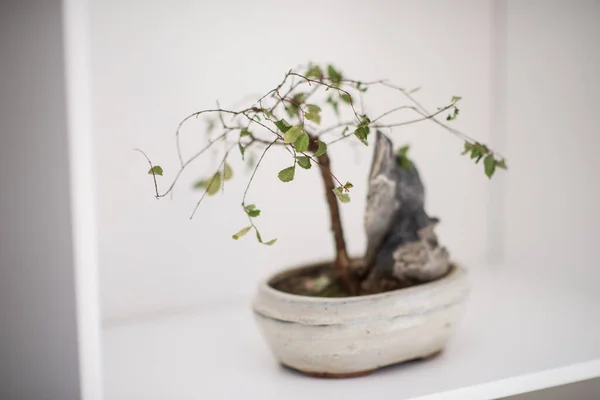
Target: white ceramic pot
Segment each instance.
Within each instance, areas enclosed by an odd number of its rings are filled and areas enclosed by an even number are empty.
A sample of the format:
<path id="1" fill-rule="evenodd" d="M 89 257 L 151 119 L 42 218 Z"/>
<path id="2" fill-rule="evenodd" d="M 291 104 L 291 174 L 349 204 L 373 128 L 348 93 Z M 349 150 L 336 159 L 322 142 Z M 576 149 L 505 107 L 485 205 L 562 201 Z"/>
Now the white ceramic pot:
<path id="1" fill-rule="evenodd" d="M 364 296 L 343 298 L 322 298 L 294 295 L 275 290 L 269 283 L 294 274 L 301 270 L 314 269 L 317 265 L 285 271 L 261 283 L 253 304 L 255 317 L 274 355 L 281 364 L 311 375 L 338 377 L 363 375 L 385 366 L 434 355 L 441 351 L 455 330 L 456 325 L 462 317 L 468 293 L 467 273 L 462 267 L 454 266 L 446 276 L 436 281 L 390 292 Z"/>

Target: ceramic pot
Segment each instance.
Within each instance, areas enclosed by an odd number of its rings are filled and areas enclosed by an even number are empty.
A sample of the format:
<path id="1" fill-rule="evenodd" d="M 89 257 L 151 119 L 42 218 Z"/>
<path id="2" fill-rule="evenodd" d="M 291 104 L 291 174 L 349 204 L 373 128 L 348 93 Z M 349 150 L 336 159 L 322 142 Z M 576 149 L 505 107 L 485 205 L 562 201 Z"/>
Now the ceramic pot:
<path id="1" fill-rule="evenodd" d="M 439 280 L 403 289 L 371 295 L 341 298 L 324 298 L 293 295 L 274 289 L 270 284 L 300 272 L 321 268 L 322 264 L 308 267 L 291 269 L 274 276 L 260 284 L 253 306 L 255 318 L 270 348 L 278 361 L 282 364 L 310 375 L 320 376 L 343 377 L 363 375 L 385 366 L 421 358 L 427 358 L 440 352 L 452 335 L 463 314 L 468 292 L 467 272 L 460 266 L 453 266 L 450 272 Z"/>

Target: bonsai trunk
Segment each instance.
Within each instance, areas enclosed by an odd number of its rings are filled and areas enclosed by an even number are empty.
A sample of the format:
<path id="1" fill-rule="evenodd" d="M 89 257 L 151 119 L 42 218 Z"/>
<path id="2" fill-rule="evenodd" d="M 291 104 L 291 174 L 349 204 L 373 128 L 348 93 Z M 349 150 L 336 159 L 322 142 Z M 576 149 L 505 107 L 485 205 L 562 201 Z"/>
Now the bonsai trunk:
<path id="1" fill-rule="evenodd" d="M 332 267 L 336 276 L 339 278 L 344 288 L 350 295 L 357 295 L 357 285 L 351 274 L 349 266 L 350 263 L 347 252 L 337 198 L 333 190 L 335 186 L 331 171 L 331 163 L 328 154 L 326 153 L 318 157 L 322 177 L 331 220 L 331 228 L 334 237 L 336 254 Z"/>

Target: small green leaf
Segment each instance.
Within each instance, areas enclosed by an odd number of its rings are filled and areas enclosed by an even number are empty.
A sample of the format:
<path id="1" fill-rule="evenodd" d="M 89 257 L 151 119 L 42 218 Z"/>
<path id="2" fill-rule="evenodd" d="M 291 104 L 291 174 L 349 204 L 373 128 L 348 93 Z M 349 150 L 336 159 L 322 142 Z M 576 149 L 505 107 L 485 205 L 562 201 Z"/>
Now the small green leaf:
<path id="1" fill-rule="evenodd" d="M 308 111 L 305 115 L 305 118 L 316 123 L 316 124 L 320 124 L 321 120 L 321 114 L 320 116 L 321 108 L 316 105 L 312 104 L 307 104 Z"/>
<path id="2" fill-rule="evenodd" d="M 292 99 L 296 104 L 297 105 L 303 103 L 306 96 L 306 93 L 300 92 L 295 94 L 294 95 Z"/>
<path id="3" fill-rule="evenodd" d="M 315 156 L 318 157 L 326 153 L 327 149 L 327 144 L 319 140 L 318 143 L 318 147 L 316 153 L 315 151 Z"/>
<path id="4" fill-rule="evenodd" d="M 256 232 L 256 236 L 259 243 L 269 246 L 273 245 L 277 240 L 278 239 L 272 239 L 267 242 L 263 242 L 260 232 L 255 228 Z"/>
<path id="5" fill-rule="evenodd" d="M 353 184 L 347 181 L 345 185 L 343 186 L 345 190 L 349 190 L 349 189 L 353 188 Z"/>
<path id="6" fill-rule="evenodd" d="M 337 198 L 343 203 L 348 203 L 350 202 L 350 198 L 349 194 L 344 192 L 344 188 L 342 187 L 336 187 L 338 188 L 334 188 L 333 191 Z"/>
<path id="7" fill-rule="evenodd" d="M 452 112 L 453 113 L 448 114 L 446 120 L 450 121 L 455 120 L 459 113 L 459 109 L 457 107 L 453 107 Z"/>
<path id="8" fill-rule="evenodd" d="M 258 217 L 260 215 L 261 211 L 262 210 L 250 210 L 246 212 L 249 217 Z"/>
<path id="9" fill-rule="evenodd" d="M 233 172 L 231 166 L 227 163 L 225 163 L 224 168 L 224 179 L 227 180 L 231 179 L 233 175 Z"/>
<path id="10" fill-rule="evenodd" d="M 256 209 L 256 208 L 255 204 L 252 204 L 244 206 L 245 211 L 250 211 Z"/>
<path id="11" fill-rule="evenodd" d="M 464 144 L 464 151 L 460 154 L 463 155 L 464 155 L 472 151 L 473 147 L 474 147 L 473 144 L 470 143 L 465 141 Z"/>
<path id="12" fill-rule="evenodd" d="M 321 108 L 319 106 L 312 104 L 307 104 L 308 112 L 313 114 L 317 114 L 321 112 Z"/>
<path id="13" fill-rule="evenodd" d="M 274 122 L 277 127 L 281 132 L 286 133 L 291 127 L 284 118 Z"/>
<path id="14" fill-rule="evenodd" d="M 409 147 L 410 146 L 406 145 L 397 150 L 397 159 L 398 163 L 401 167 L 405 169 L 409 169 L 409 170 L 414 168 L 414 166 L 413 162 L 409 159 L 408 155 Z"/>
<path id="15" fill-rule="evenodd" d="M 364 125 L 360 125 L 354 132 L 355 136 L 366 146 L 368 146 L 368 142 L 367 139 L 370 129 L 369 127 Z"/>
<path id="16" fill-rule="evenodd" d="M 301 125 L 296 125 L 287 130 L 284 134 L 284 142 L 287 143 L 294 143 L 303 133 Z"/>
<path id="17" fill-rule="evenodd" d="M 496 165 L 498 168 L 505 169 L 506 171 L 507 167 L 506 163 L 504 159 L 500 160 L 499 159 L 496 163 Z"/>
<path id="18" fill-rule="evenodd" d="M 320 80 L 322 79 L 324 75 L 322 69 L 317 65 L 314 66 L 310 66 L 310 67 L 306 73 L 306 77 L 310 78 L 314 78 Z"/>
<path id="19" fill-rule="evenodd" d="M 295 104 L 291 104 L 287 106 L 286 105 L 285 110 L 287 114 L 290 118 L 294 118 L 297 114 L 299 109 Z"/>
<path id="20" fill-rule="evenodd" d="M 238 142 L 238 147 L 242 157 L 242 160 L 244 160 L 245 149 L 240 142 L 239 144 Z"/>
<path id="21" fill-rule="evenodd" d="M 463 98 L 459 96 L 453 96 L 451 100 L 451 103 L 455 103 L 461 100 Z"/>
<path id="22" fill-rule="evenodd" d="M 321 120 L 321 118 L 320 114 L 305 113 L 305 115 L 304 115 L 306 119 L 315 122 L 316 124 L 320 124 Z"/>
<path id="23" fill-rule="evenodd" d="M 295 166 L 291 166 L 293 167 L 289 167 L 282 170 L 278 173 L 278 178 L 283 182 L 288 182 L 293 180 L 295 175 Z"/>
<path id="24" fill-rule="evenodd" d="M 327 72 L 328 70 L 328 76 L 332 82 L 333 86 L 339 86 L 343 78 L 341 72 L 337 71 L 332 65 L 328 65 Z"/>
<path id="25" fill-rule="evenodd" d="M 201 189 L 205 188 L 207 183 L 206 180 L 199 180 L 193 184 L 192 188 L 195 189 Z"/>
<path id="26" fill-rule="evenodd" d="M 240 137 L 249 136 L 251 136 L 251 134 L 247 128 L 243 128 L 240 133 Z"/>
<path id="27" fill-rule="evenodd" d="M 485 173 L 491 180 L 491 178 L 494 173 L 496 166 L 496 161 L 493 156 L 494 155 L 490 154 L 485 158 L 484 163 L 484 167 Z"/>
<path id="28" fill-rule="evenodd" d="M 350 95 L 345 93 L 341 93 L 343 94 L 340 94 L 340 99 L 346 103 L 348 104 L 352 104 L 352 99 Z"/>
<path id="29" fill-rule="evenodd" d="M 407 157 L 408 149 L 409 151 L 409 147 L 410 146 L 406 145 L 402 147 L 400 147 L 397 151 L 397 155 L 401 157 Z"/>
<path id="30" fill-rule="evenodd" d="M 231 237 L 235 240 L 237 240 L 245 235 L 249 232 L 252 227 L 250 226 L 246 226 L 248 227 L 245 227 L 235 234 Z"/>
<path id="31" fill-rule="evenodd" d="M 305 156 L 302 156 L 297 158 L 298 165 L 304 169 L 310 169 L 311 167 L 311 162 L 309 158 Z"/>
<path id="32" fill-rule="evenodd" d="M 265 109 L 261 109 L 261 111 L 265 119 L 269 119 L 273 117 L 275 116 L 269 111 L 271 110 Z"/>
<path id="33" fill-rule="evenodd" d="M 218 173 L 214 174 L 212 178 L 208 180 L 207 184 L 208 186 L 206 190 L 208 195 L 213 195 L 217 193 L 220 189 L 222 185 L 221 184 L 221 174 L 217 172 Z"/>
<path id="34" fill-rule="evenodd" d="M 148 172 L 149 175 L 156 175 L 161 176 L 163 175 L 163 171 L 162 167 L 157 165 L 158 166 L 153 166 Z"/>

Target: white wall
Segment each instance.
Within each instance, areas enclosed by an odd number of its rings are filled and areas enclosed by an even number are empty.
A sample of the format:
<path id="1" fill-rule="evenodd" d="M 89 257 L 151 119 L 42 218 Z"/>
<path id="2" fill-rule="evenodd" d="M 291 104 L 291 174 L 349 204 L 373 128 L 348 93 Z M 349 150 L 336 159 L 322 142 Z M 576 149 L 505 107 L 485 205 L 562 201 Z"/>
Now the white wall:
<path id="1" fill-rule="evenodd" d="M 61 1 L 10 1 L 0 3 L 0 283 L 0 398 L 15 400 L 47 399 L 52 400 L 74 400 L 80 398 L 77 327 L 71 228 L 72 218 L 71 212 L 62 31 Z"/>
<path id="2" fill-rule="evenodd" d="M 455 125 L 484 142 L 490 137 L 492 10 L 491 1 L 375 1 L 369 2 L 327 1 L 290 2 L 261 0 L 249 2 L 163 1 L 93 1 L 91 9 L 95 145 L 98 176 L 99 236 L 103 316 L 114 320 L 131 315 L 251 295 L 257 282 L 275 269 L 332 257 L 333 249 L 318 171 L 314 169 L 284 187 L 276 178 L 276 172 L 287 164 L 283 155 L 268 157 L 249 198 L 264 210 L 259 222 L 265 236 L 280 238 L 273 248 L 261 247 L 251 237 L 235 243 L 229 236 L 245 224 L 239 205 L 246 176 L 240 171 L 224 196 L 206 201 L 193 221 L 187 219 L 199 194 L 187 190 L 194 177 L 206 172 L 206 164 L 185 175 L 173 200 L 155 201 L 146 161 L 131 148 L 141 147 L 166 170 L 160 181 L 162 187 L 173 177 L 177 165 L 173 133 L 179 121 L 193 111 L 214 106 L 216 100 L 229 107 L 247 94 L 261 94 L 275 86 L 288 69 L 309 60 L 335 63 L 348 75 L 366 80 L 385 77 L 402 86 L 423 86 L 418 98 L 433 109 L 444 104 L 454 95 L 464 96 L 461 118 Z M 410 143 L 428 189 L 428 211 L 442 218 L 439 234 L 457 259 L 474 268 L 481 266 L 487 252 L 487 206 L 490 184 L 481 169 L 458 155 L 463 145 L 455 138 L 430 124 L 394 131 L 396 144 Z M 332 151 L 334 172 L 356 184 L 352 203 L 343 207 L 343 218 L 351 253 L 361 254 L 365 242 L 362 225 L 366 178 L 371 149 L 358 147 L 358 164 L 353 149 L 342 144 Z M 375 93 L 373 112 L 401 104 L 400 95 Z M 201 135 L 203 123 L 193 121 L 185 135 Z M 295 203 L 298 212 L 289 214 L 289 202 Z"/>
<path id="3" fill-rule="evenodd" d="M 507 24 L 507 104 L 507 151 L 510 155 L 511 172 L 507 181 L 504 213 L 507 257 L 510 265 L 526 265 L 544 275 L 553 272 L 564 272 L 567 278 L 597 286 L 600 281 L 598 272 L 597 232 L 600 221 L 600 181 L 597 164 L 600 135 L 597 115 L 600 108 L 600 80 L 598 76 L 600 69 L 600 26 L 598 22 L 600 3 L 596 1 L 530 1 L 509 1 Z"/>

